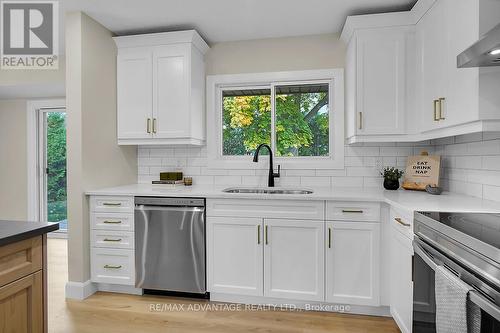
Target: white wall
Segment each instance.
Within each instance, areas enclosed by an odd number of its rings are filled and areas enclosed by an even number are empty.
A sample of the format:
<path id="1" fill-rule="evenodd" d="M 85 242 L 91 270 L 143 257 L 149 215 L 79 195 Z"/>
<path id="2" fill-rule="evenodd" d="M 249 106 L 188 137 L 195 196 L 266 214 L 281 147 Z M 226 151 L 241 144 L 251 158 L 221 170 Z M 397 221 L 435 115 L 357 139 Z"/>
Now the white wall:
<path id="1" fill-rule="evenodd" d="M 0 220 L 25 220 L 27 217 L 27 118 L 27 100 L 0 100 L 0 154 L 1 158 L 0 165 Z"/>
<path id="2" fill-rule="evenodd" d="M 217 43 L 212 45 L 206 56 L 206 69 L 207 75 L 284 71 L 289 70 L 303 70 L 333 68 L 343 68 L 345 59 L 345 45 L 339 38 L 339 34 L 325 34 L 319 35 L 242 41 Z"/>
<path id="3" fill-rule="evenodd" d="M 89 214 L 88 199 L 84 193 L 89 189 L 133 183 L 137 182 L 137 147 L 121 147 L 117 145 L 116 130 L 116 49 L 111 32 L 81 12 L 73 12 L 66 15 L 66 61 L 67 65 L 66 82 L 67 115 L 68 187 L 68 246 L 69 280 L 73 282 L 85 282 L 90 278 L 89 251 Z"/>

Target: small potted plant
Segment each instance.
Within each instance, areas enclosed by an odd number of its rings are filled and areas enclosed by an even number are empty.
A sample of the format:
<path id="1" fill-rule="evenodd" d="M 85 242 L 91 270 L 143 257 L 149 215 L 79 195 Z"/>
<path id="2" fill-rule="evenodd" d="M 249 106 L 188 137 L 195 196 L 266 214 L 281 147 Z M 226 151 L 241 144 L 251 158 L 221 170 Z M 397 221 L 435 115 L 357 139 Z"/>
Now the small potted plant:
<path id="1" fill-rule="evenodd" d="M 396 190 L 398 189 L 400 185 L 399 183 L 399 179 L 403 176 L 404 172 L 394 167 L 387 167 L 380 173 L 384 178 L 384 188 L 388 190 Z"/>

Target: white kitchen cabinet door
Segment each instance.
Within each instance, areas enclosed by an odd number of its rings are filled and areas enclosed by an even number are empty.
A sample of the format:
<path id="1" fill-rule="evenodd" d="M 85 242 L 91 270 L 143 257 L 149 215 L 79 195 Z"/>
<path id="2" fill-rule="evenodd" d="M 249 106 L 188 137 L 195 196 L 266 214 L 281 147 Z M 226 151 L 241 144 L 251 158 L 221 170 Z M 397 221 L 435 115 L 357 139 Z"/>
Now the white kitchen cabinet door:
<path id="1" fill-rule="evenodd" d="M 126 50 L 122 50 L 117 58 L 117 130 L 118 140 L 123 139 L 151 139 L 152 111 L 152 57 L 150 49 L 144 48 L 133 48 Z"/>
<path id="2" fill-rule="evenodd" d="M 326 301 L 334 303 L 380 306 L 380 227 L 379 223 L 356 222 L 327 222 L 326 237 Z"/>
<path id="3" fill-rule="evenodd" d="M 420 131 L 428 131 L 438 128 L 446 113 L 445 109 L 440 115 L 435 108 L 435 102 L 442 98 L 446 98 L 446 69 L 447 39 L 446 6 L 445 1 L 439 0 L 432 7 L 422 18 L 417 24 L 417 55 L 418 106 L 417 110 L 420 116 Z M 436 107 L 440 104 L 436 102 Z"/>
<path id="4" fill-rule="evenodd" d="M 153 113 L 154 123 L 153 130 L 155 138 L 165 139 L 176 138 L 187 138 L 190 134 L 190 111 L 189 107 L 190 89 L 190 62 L 189 57 L 190 47 L 186 44 L 179 44 L 156 48 L 153 54 Z"/>
<path id="5" fill-rule="evenodd" d="M 356 104 L 357 128 L 356 133 L 360 135 L 380 135 L 405 134 L 405 113 L 407 108 L 406 87 L 407 72 L 406 67 L 406 41 L 408 34 L 408 27 L 392 27 L 390 28 L 364 29 L 356 32 Z"/>
<path id="6" fill-rule="evenodd" d="M 264 296 L 268 297 L 315 301 L 324 301 L 324 223 L 316 221 L 273 219 L 264 219 Z"/>
<path id="7" fill-rule="evenodd" d="M 207 217 L 207 253 L 208 291 L 213 292 L 244 295 L 263 296 L 263 242 L 262 219 L 254 218 Z"/>
<path id="8" fill-rule="evenodd" d="M 412 330 L 413 304 L 412 260 L 413 252 L 412 243 L 411 239 L 406 237 L 405 235 L 395 228 L 391 226 L 391 242 L 390 275 L 391 280 L 390 303 L 390 308 L 391 314 L 402 332 L 405 333 L 410 333 Z"/>
<path id="9" fill-rule="evenodd" d="M 443 116 L 444 120 L 440 122 L 440 127 L 462 124 L 479 119 L 479 68 L 457 68 L 457 55 L 462 52 L 478 40 L 480 35 L 479 30 L 479 0 L 458 1 L 454 0 L 439 0 L 446 3 L 448 19 L 446 20 L 447 42 L 446 64 L 447 74 L 447 91 L 443 106 Z"/>

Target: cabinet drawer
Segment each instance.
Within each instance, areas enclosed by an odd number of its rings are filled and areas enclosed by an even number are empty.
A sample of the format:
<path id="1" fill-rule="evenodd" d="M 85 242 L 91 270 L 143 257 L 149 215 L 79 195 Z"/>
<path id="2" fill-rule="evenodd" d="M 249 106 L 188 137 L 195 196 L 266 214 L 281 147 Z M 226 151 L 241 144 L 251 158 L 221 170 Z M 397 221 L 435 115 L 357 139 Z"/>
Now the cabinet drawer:
<path id="1" fill-rule="evenodd" d="M 42 236 L 38 236 L 33 238 L 13 243 L 0 247 L 0 286 L 4 285 L 36 271 L 41 270 L 42 266 Z"/>
<path id="2" fill-rule="evenodd" d="M 134 231 L 134 214 L 104 213 L 92 213 L 91 216 L 91 228 L 94 229 L 106 230 L 127 231 Z"/>
<path id="3" fill-rule="evenodd" d="M 329 201 L 326 205 L 326 219 L 329 220 L 352 221 L 367 221 L 376 222 L 380 221 L 380 203 L 364 202 L 337 202 Z"/>
<path id="4" fill-rule="evenodd" d="M 127 249 L 115 249 L 93 248 L 91 250 L 92 255 L 91 262 L 91 276 L 92 282 L 127 285 L 134 285 L 135 281 L 135 274 L 134 251 Z"/>
<path id="5" fill-rule="evenodd" d="M 114 212 L 129 213 L 133 213 L 134 209 L 134 197 L 128 196 L 92 196 L 90 200 L 90 207 L 92 212 Z"/>
<path id="6" fill-rule="evenodd" d="M 399 209 L 392 207 L 390 211 L 390 223 L 392 227 L 400 232 L 409 238 L 413 238 L 413 212 Z"/>
<path id="7" fill-rule="evenodd" d="M 134 232 L 124 231 L 98 230 L 94 229 L 91 232 L 91 247 L 104 248 L 129 249 L 134 249 Z"/>
<path id="8" fill-rule="evenodd" d="M 207 216 L 230 217 L 247 217 L 270 218 L 286 218 L 312 220 L 324 220 L 324 201 L 308 201 L 286 200 L 252 200 L 230 199 L 209 199 L 207 202 Z"/>

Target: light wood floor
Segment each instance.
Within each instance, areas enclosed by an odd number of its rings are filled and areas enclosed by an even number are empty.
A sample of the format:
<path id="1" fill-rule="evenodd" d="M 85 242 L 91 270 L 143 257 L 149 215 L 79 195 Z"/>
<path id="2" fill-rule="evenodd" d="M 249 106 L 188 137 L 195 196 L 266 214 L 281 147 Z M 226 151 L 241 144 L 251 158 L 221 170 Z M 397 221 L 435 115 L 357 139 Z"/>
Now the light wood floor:
<path id="1" fill-rule="evenodd" d="M 316 312 L 260 311 L 166 311 L 154 312 L 150 311 L 151 304 L 174 304 L 187 306 L 191 304 L 205 304 L 207 301 L 196 301 L 177 298 L 146 296 L 139 296 L 105 293 L 97 293 L 84 301 L 64 300 L 64 286 L 67 280 L 67 260 L 66 239 L 48 239 L 49 289 L 49 333 L 128 333 L 179 332 L 183 333 L 196 332 L 210 333 L 215 332 L 257 332 L 310 333 L 314 332 L 361 333 L 395 333 L 399 332 L 393 320 L 388 318 Z"/>

